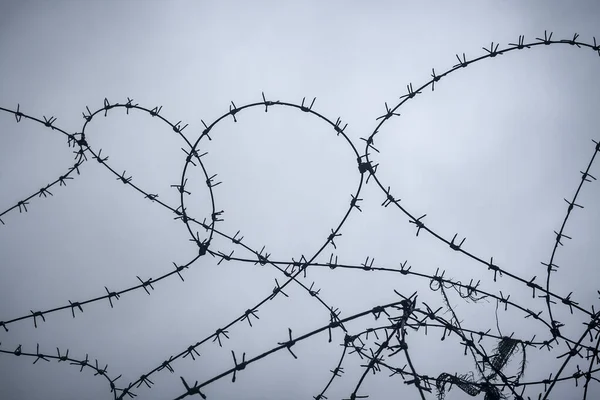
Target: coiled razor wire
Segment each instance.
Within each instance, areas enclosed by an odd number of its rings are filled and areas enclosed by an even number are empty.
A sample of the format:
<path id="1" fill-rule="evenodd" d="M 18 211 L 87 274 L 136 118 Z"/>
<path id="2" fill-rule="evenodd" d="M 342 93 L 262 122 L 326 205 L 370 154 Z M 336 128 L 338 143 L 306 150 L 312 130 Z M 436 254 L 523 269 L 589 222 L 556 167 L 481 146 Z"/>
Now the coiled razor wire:
<path id="1" fill-rule="evenodd" d="M 45 198 L 81 174 L 80 168 L 90 160 L 100 163 L 119 181 L 183 222 L 198 250 L 198 254 L 186 263 L 166 266 L 164 275 L 145 279 L 135 276 L 140 283 L 115 290 L 104 287 L 106 295 L 75 301 L 0 321 L 0 329 L 8 332 L 11 325 L 31 319 L 35 328 L 50 314 L 63 311 L 71 312 L 73 318 L 91 303 L 107 301 L 112 309 L 115 302 L 128 293 L 141 290 L 149 294 L 164 280 L 176 275 L 183 281 L 183 275 L 199 258 L 211 256 L 218 265 L 224 262 L 250 263 L 270 266 L 282 273 L 281 284 L 277 279 L 272 291 L 224 326 L 216 327 L 214 333 L 194 343 L 182 346 L 167 359 L 156 362 L 155 366 L 129 384 L 117 383 L 120 377 L 108 372 L 108 364 L 70 356 L 69 351 L 56 348 L 56 352 L 42 352 L 38 343 L 34 351 L 24 351 L 22 344 L 13 350 L 0 348 L 2 354 L 33 358 L 35 365 L 39 360 L 65 362 L 104 378 L 114 399 L 135 398 L 140 386 L 153 387 L 153 377 L 165 370 L 172 372 L 178 359 L 200 356 L 199 349 L 207 342 L 215 342 L 222 348 L 232 326 L 239 323 L 257 324 L 261 306 L 277 297 L 288 296 L 284 291 L 289 285 L 297 285 L 322 307 L 330 322 L 317 329 L 299 333 L 288 329 L 288 336 L 265 352 L 247 357 L 231 351 L 231 367 L 206 380 L 192 383 L 181 376 L 182 391 L 176 400 L 196 395 L 210 398 L 210 384 L 228 376 L 234 383 L 238 374 L 255 363 L 279 351 L 287 351 L 295 359 L 294 345 L 318 335 L 326 335 L 332 342 L 332 330 L 342 331 L 344 336 L 340 357 L 325 385 L 312 397 L 316 400 L 327 399 L 328 390 L 335 380 L 340 380 L 352 353 L 360 358 L 362 372 L 358 380 L 348 387 L 350 400 L 369 397 L 360 389 L 368 375 L 387 371 L 392 376 L 397 375 L 423 399 L 435 396 L 442 398 L 453 385 L 472 397 L 482 395 L 486 399 L 548 399 L 558 383 L 583 384 L 583 399 L 587 399 L 593 381 L 600 382 L 600 312 L 580 306 L 571 293 L 565 295 L 551 291 L 551 275 L 558 269 L 554 257 L 566 238 L 565 229 L 574 210 L 584 208 L 577 201 L 584 184 L 597 180 L 590 172 L 600 148 L 600 141 L 592 139 L 589 160 L 572 198 L 565 200 L 568 206 L 560 229 L 556 232 L 549 257 L 544 263 L 546 275 L 545 283 L 536 283 L 536 277 L 521 276 L 495 263 L 493 257 L 465 249 L 465 238 L 445 236 L 425 221 L 426 214 L 404 205 L 388 184 L 378 176 L 378 166 L 372 152 L 379 153 L 374 141 L 387 121 L 398 116 L 400 107 L 436 85 L 452 73 L 464 69 L 473 63 L 533 47 L 564 44 L 594 51 L 600 56 L 600 47 L 594 38 L 592 44 L 579 41 L 577 33 L 570 39 L 552 40 L 552 32 L 526 44 L 523 36 L 503 50 L 493 42 L 483 55 L 469 60 L 464 53 L 453 67 L 439 75 L 432 69 L 431 80 L 416 89 L 410 83 L 396 106 L 385 105 L 385 113 L 377 118 L 378 123 L 372 133 L 364 138 L 365 146 L 361 154 L 346 134 L 347 125 L 339 117 L 334 121 L 313 110 L 315 100 L 296 103 L 268 100 L 263 92 L 261 101 L 238 107 L 231 101 L 229 111 L 210 124 L 204 124 L 204 129 L 195 142 L 191 142 L 181 133 L 187 126 L 180 121 L 175 124 L 160 114 L 162 107 L 144 108 L 128 98 L 125 103 L 112 103 L 105 99 L 102 107 L 92 112 L 87 106 L 83 116 L 85 121 L 80 132 L 70 133 L 55 125 L 56 117 L 39 119 L 22 111 L 19 104 L 15 109 L 0 107 L 1 111 L 14 115 L 15 121 L 30 120 L 62 134 L 75 155 L 74 163 L 59 177 L 0 213 L 0 224 L 5 225 L 2 217 L 10 213 L 24 213 L 41 198 Z M 220 182 L 203 160 L 202 146 L 219 122 L 230 118 L 237 122 L 238 115 L 254 107 L 265 108 L 286 107 L 317 118 L 330 126 L 333 134 L 344 139 L 356 158 L 357 187 L 341 220 L 324 238 L 322 246 L 296 260 L 276 260 L 263 248 L 257 250 L 244 243 L 240 232 L 226 232 L 219 229 L 223 211 L 217 208 L 214 192 Z M 545 309 L 532 309 L 511 300 L 509 295 L 482 288 L 480 282 L 463 283 L 444 276 L 446 272 L 437 270 L 433 275 L 418 272 L 403 262 L 399 268 L 376 264 L 369 256 L 363 263 L 338 263 L 337 256 L 331 255 L 325 264 L 316 260 L 329 247 L 337 248 L 335 242 L 350 214 L 361 210 L 361 190 L 371 179 L 385 195 L 381 206 L 401 211 L 416 230 L 415 234 L 429 234 L 459 253 L 479 263 L 492 274 L 495 283 L 499 277 L 510 278 L 545 301 Z M 185 162 L 180 182 L 172 186 L 180 195 L 180 204 L 168 204 L 136 184 L 132 176 L 111 167 L 108 156 L 95 149 L 93 142 L 86 134 L 87 127 L 100 114 L 107 115 L 118 109 L 142 113 L 162 121 L 184 140 Z M 410 294 L 395 291 L 395 300 L 343 318 L 340 310 L 322 299 L 318 290 L 304 282 L 308 268 L 348 269 L 394 273 L 427 280 L 432 291 L 440 293 L 445 306 L 436 308 L 417 300 L 417 292 Z M 491 333 L 491 328 L 484 332 L 464 327 L 447 298 L 450 289 L 466 301 L 475 302 L 485 299 L 494 301 L 506 310 L 510 307 L 540 324 L 540 337 L 520 338 Z M 421 332 L 427 335 L 429 331 L 440 331 L 442 341 L 454 334 L 454 342 L 463 346 L 465 355 L 470 354 L 474 361 L 474 372 L 448 371 L 435 376 L 421 370 L 407 338 L 408 333 Z M 189 187 L 187 175 L 192 168 L 201 168 L 210 199 L 210 215 L 193 217 L 186 210 L 187 198 L 195 188 Z M 526 380 L 526 359 L 529 352 L 547 350 L 556 356 L 555 372 L 543 380 Z M 578 312 L 587 320 L 577 336 L 569 337 L 560 330 L 565 326 L 554 318 L 556 307 L 568 307 L 570 313 Z M 347 327 L 349 322 L 372 316 L 378 324 L 359 332 L 351 332 Z M 245 257 L 215 247 L 213 239 L 217 237 L 230 241 Z M 516 374 L 508 376 L 504 367 L 518 354 L 521 360 Z M 497 345 L 491 350 L 482 344 L 485 338 Z M 374 335 L 377 341 L 369 347 L 369 335 Z M 567 366 L 575 362 L 577 367 L 567 372 Z"/>

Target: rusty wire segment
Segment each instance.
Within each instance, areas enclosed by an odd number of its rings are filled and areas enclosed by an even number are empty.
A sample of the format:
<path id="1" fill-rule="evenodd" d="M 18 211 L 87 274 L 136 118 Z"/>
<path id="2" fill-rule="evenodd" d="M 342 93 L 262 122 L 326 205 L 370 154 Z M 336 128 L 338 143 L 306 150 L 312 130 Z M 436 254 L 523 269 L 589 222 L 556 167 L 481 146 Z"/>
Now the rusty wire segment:
<path id="1" fill-rule="evenodd" d="M 55 117 L 39 119 L 23 112 L 19 105 L 14 109 L 0 107 L 0 111 L 14 115 L 16 124 L 27 118 L 63 135 L 75 154 L 74 163 L 59 177 L 0 213 L 0 218 L 9 213 L 22 213 L 78 175 L 85 175 L 82 167 L 87 161 L 100 163 L 115 179 L 185 224 L 192 242 L 198 247 L 197 255 L 185 263 L 166 265 L 164 275 L 143 278 L 136 276 L 135 284 L 118 288 L 103 287 L 106 294 L 30 311 L 20 316 L 0 319 L 0 331 L 8 331 L 11 325 L 29 320 L 35 328 L 54 312 L 69 312 L 73 318 L 91 303 L 106 302 L 111 308 L 130 292 L 142 290 L 148 294 L 159 289 L 161 282 L 175 275 L 183 281 L 185 273 L 201 257 L 211 257 L 216 265 L 225 262 L 256 264 L 273 268 L 282 274 L 272 290 L 224 326 L 214 327 L 214 333 L 191 344 L 182 344 L 167 360 L 159 360 L 134 382 L 117 383 L 121 375 L 110 377 L 107 362 L 69 356 L 69 351 L 56 348 L 56 352 L 42 352 L 38 343 L 35 352 L 26 352 L 21 345 L 14 349 L 0 349 L 1 354 L 32 358 L 34 362 L 65 362 L 105 378 L 112 399 L 135 398 L 142 386 L 154 388 L 153 377 L 165 370 L 174 373 L 178 359 L 199 357 L 203 344 L 210 342 L 222 347 L 225 341 L 230 339 L 229 330 L 234 324 L 259 324 L 262 305 L 283 296 L 288 285 L 296 285 L 321 307 L 329 322 L 314 330 L 289 333 L 267 351 L 253 355 L 231 353 L 231 367 L 200 383 L 192 377 L 181 377 L 182 391 L 176 400 L 196 395 L 210 399 L 210 384 L 226 377 L 233 382 L 245 369 L 277 352 L 288 352 L 292 359 L 299 357 L 294 347 L 298 342 L 323 337 L 332 343 L 332 332 L 337 330 L 344 334 L 338 362 L 332 367 L 323 387 L 315 389 L 314 400 L 325 400 L 332 384 L 343 377 L 345 365 L 357 361 L 363 370 L 358 381 L 344 384 L 351 400 L 369 397 L 361 388 L 371 374 L 386 373 L 414 388 L 414 395 L 420 398 L 443 398 L 452 387 L 470 396 L 488 399 L 549 399 L 556 384 L 584 385 L 583 399 L 591 398 L 592 382 L 600 382 L 600 312 L 581 306 L 573 294 L 551 292 L 551 275 L 558 269 L 554 255 L 572 237 L 567 235 L 568 221 L 573 212 L 584 207 L 578 203 L 579 193 L 596 180 L 591 171 L 600 148 L 600 135 L 590 146 L 590 157 L 572 196 L 565 200 L 567 207 L 563 221 L 549 249 L 549 258 L 543 261 L 546 283 L 536 282 L 537 276 L 522 276 L 495 263 L 492 255 L 481 255 L 467 248 L 466 239 L 457 233 L 449 237 L 435 230 L 435 223 L 426 222 L 426 210 L 409 209 L 378 175 L 378 166 L 372 152 L 380 152 L 375 146 L 375 136 L 381 135 L 386 121 L 399 116 L 400 107 L 419 96 L 431 85 L 431 90 L 451 73 L 462 70 L 474 63 L 512 52 L 542 46 L 564 44 L 594 51 L 600 56 L 600 47 L 594 38 L 592 44 L 580 42 L 577 34 L 567 40 L 552 40 L 552 33 L 543 36 L 528 44 L 523 36 L 503 50 L 493 42 L 482 56 L 470 59 L 463 53 L 452 68 L 440 74 L 432 70 L 432 79 L 414 90 L 411 83 L 396 105 L 385 104 L 385 113 L 378 117 L 375 129 L 363 139 L 365 146 L 361 154 L 346 134 L 347 125 L 339 118 L 332 120 L 314 110 L 315 99 L 298 103 L 268 100 L 263 92 L 261 101 L 241 106 L 231 102 L 229 111 L 205 127 L 195 142 L 190 142 L 182 133 L 188 125 L 181 122 L 173 123 L 161 115 L 162 107 L 144 108 L 129 99 L 123 103 L 112 103 L 106 98 L 102 107 L 92 112 L 88 107 L 83 114 L 84 123 L 79 133 L 69 133 L 55 125 Z M 218 123 L 229 118 L 236 122 L 242 113 L 257 106 L 267 112 L 270 108 L 285 107 L 318 119 L 331 128 L 331 132 L 347 145 L 355 158 L 356 190 L 350 196 L 346 212 L 336 226 L 323 238 L 322 245 L 311 253 L 292 260 L 274 260 L 266 248 L 256 249 L 244 243 L 241 232 L 226 232 L 218 228 L 224 214 L 216 203 L 214 193 L 221 182 L 205 163 L 202 147 Z M 328 262 L 316 261 L 319 256 L 337 247 L 335 242 L 351 212 L 362 212 L 360 205 L 362 188 L 370 181 L 379 186 L 383 195 L 382 208 L 399 210 L 416 229 L 415 235 L 429 234 L 457 252 L 479 263 L 496 281 L 500 278 L 511 279 L 544 303 L 540 309 L 526 306 L 510 299 L 510 294 L 483 287 L 479 281 L 466 283 L 445 276 L 445 270 L 426 275 L 403 262 L 399 268 L 378 264 L 369 256 L 363 262 L 343 263 L 332 253 Z M 143 113 L 165 124 L 184 141 L 182 149 L 186 161 L 180 181 L 170 186 L 179 192 L 180 204 L 167 204 L 154 194 L 137 185 L 134 177 L 113 168 L 107 155 L 96 149 L 86 136 L 86 128 L 99 115 L 106 116 L 119 110 Z M 439 293 L 444 306 L 434 307 L 419 300 L 418 293 L 394 293 L 392 301 L 343 318 L 337 307 L 324 301 L 314 282 L 306 284 L 307 271 L 318 268 L 343 269 L 399 274 L 427 281 L 432 292 Z M 520 338 L 510 335 L 472 329 L 457 316 L 447 297 L 451 290 L 467 302 L 493 301 L 506 311 L 510 307 L 526 318 L 534 319 L 540 326 L 533 337 Z M 409 338 L 418 334 L 438 334 L 441 339 L 464 347 L 464 354 L 473 359 L 473 372 L 450 371 L 434 376 L 419 368 L 419 355 L 411 349 Z M 210 214 L 203 216 L 190 216 L 186 210 L 186 199 L 196 188 L 188 186 L 188 172 L 193 168 L 201 168 L 210 198 Z M 547 351 L 556 356 L 555 372 L 544 380 L 527 380 L 526 374 L 527 357 L 536 351 Z M 570 313 L 579 313 L 587 320 L 576 337 L 567 336 L 560 330 L 565 326 L 554 317 L 557 307 L 567 308 Z M 362 332 L 351 332 L 347 323 L 374 317 L 374 323 Z M 231 242 L 241 255 L 215 247 L 213 240 L 217 237 Z M 516 374 L 506 372 L 505 367 L 514 359 L 520 359 Z M 369 345 L 369 335 L 376 337 L 373 345 Z"/>

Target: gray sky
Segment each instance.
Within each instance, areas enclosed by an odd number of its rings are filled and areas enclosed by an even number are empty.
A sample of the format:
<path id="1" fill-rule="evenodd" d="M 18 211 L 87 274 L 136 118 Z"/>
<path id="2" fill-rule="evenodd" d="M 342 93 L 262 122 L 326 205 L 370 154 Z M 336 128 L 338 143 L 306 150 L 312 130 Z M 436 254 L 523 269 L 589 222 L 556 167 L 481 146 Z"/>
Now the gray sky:
<path id="1" fill-rule="evenodd" d="M 312 109 L 335 122 L 338 116 L 360 154 L 388 104 L 394 107 L 410 82 L 415 89 L 429 81 L 432 67 L 439 74 L 455 66 L 457 53 L 471 59 L 484 55 L 491 42 L 505 48 L 524 34 L 526 44 L 552 30 L 554 39 L 569 39 L 577 32 L 581 42 L 592 43 L 600 16 L 600 6 L 594 2 L 516 1 L 151 2 L 0 1 L 0 105 L 38 118 L 56 116 L 54 125 L 70 133 L 82 132 L 82 113 L 131 99 L 148 110 L 161 105 L 160 115 L 174 123 L 182 120 L 184 138 L 194 143 L 207 125 L 228 111 L 231 100 L 239 107 L 267 99 L 297 104 L 317 98 Z M 591 50 L 560 44 L 507 53 L 459 69 L 400 108 L 400 116 L 385 123 L 375 138 L 377 176 L 403 205 L 446 239 L 466 237 L 464 249 L 513 273 L 542 285 L 547 277 L 540 261 L 547 262 L 568 206 L 562 198 L 571 199 L 600 137 L 597 127 L 600 58 Z M 65 186 L 51 188 L 53 196 L 31 199 L 24 214 L 14 210 L 1 217 L 0 234 L 0 321 L 89 299 L 137 285 L 140 279 L 161 276 L 199 253 L 186 228 L 172 213 L 121 183 L 104 167 L 90 158 Z M 294 108 L 250 108 L 220 122 L 198 146 L 206 171 L 224 183 L 214 188 L 216 209 L 225 211 L 217 229 L 232 237 L 239 229 L 247 246 L 270 253 L 273 260 L 287 261 L 316 253 L 343 218 L 361 181 L 352 147 L 322 120 Z M 32 318 L 12 323 L 6 333 L 0 328 L 0 350 L 14 350 L 20 343 L 24 352 L 68 350 L 71 358 L 98 360 L 121 388 L 222 327 L 270 294 L 275 284 L 286 277 L 275 268 L 203 256 L 183 273 L 184 283 L 176 275 L 155 284 L 149 297 L 142 289 L 122 295 L 111 310 L 107 300 L 90 304 L 73 319 L 69 310 L 47 314 L 34 330 Z M 433 275 L 438 267 L 462 283 L 481 279 L 483 290 L 507 295 L 527 308 L 548 314 L 543 299 L 532 299 L 530 289 L 504 277 L 494 284 L 491 272 L 424 232 L 415 238 L 415 227 L 397 207 L 380 207 L 386 196 L 372 180 L 361 188 L 361 213 L 354 209 L 335 240 L 316 259 L 326 263 L 333 251 L 340 263 L 357 265 L 374 256 L 374 265 L 396 269 L 407 259 L 413 270 Z M 134 390 L 140 399 L 171 399 L 184 393 L 180 378 L 202 382 L 232 367 L 231 351 L 253 357 L 286 340 L 289 326 L 296 337 L 329 323 L 328 310 L 294 283 L 260 309 L 251 329 L 245 321 L 232 326 L 222 348 L 210 341 L 198 348 L 200 358 L 173 361 L 174 375 L 165 370 L 152 375 L 153 387 Z M 110 166 L 176 209 L 180 193 L 170 185 L 179 184 L 185 164 L 185 141 L 166 124 L 138 110 L 116 109 L 97 116 L 85 127 L 89 147 L 107 157 Z M 306 399 L 321 393 L 339 360 L 343 335 L 338 329 L 328 344 L 326 332 L 294 345 L 295 360 L 284 350 L 240 370 L 234 384 L 228 376 L 202 389 L 209 399 Z M 14 114 L 0 112 L 0 213 L 64 174 L 75 161 L 63 134 L 26 119 L 16 124 Z M 554 258 L 561 269 L 551 277 L 552 292 L 571 297 L 586 309 L 598 308 L 600 213 L 600 183 L 585 184 L 577 200 L 585 209 L 575 209 L 564 231 L 570 237 Z M 431 291 L 427 279 L 399 274 L 313 267 L 301 282 L 321 289 L 320 297 L 346 316 L 400 299 L 392 290 L 408 295 L 418 290 L 420 300 L 436 307 L 444 305 L 440 293 Z M 107 380 L 72 365 L 0 353 L 0 399 L 112 399 Z M 440 343 L 441 329 L 410 334 L 411 355 L 420 374 L 467 373 L 475 368 L 456 336 Z M 453 293 L 450 300 L 465 327 L 495 331 L 494 302 L 468 303 Z M 186 211 L 198 221 L 211 216 L 210 197 L 200 167 L 188 172 Z M 515 309 L 499 313 L 501 332 L 523 339 L 549 337 L 547 328 Z M 385 371 L 368 377 L 359 392 L 377 400 L 419 393 Z M 524 381 L 543 379 L 559 369 L 565 342 L 553 352 L 530 351 Z M 330 399 L 349 398 L 365 363 L 355 354 L 345 357 L 345 372 L 325 394 Z M 555 319 L 568 324 L 562 333 L 576 339 L 588 317 L 557 304 Z M 218 237 L 210 248 L 250 259 L 255 255 Z M 581 386 L 558 384 L 555 398 L 581 398 Z M 353 332 L 384 324 L 368 316 L 348 325 Z M 588 360 L 571 360 L 564 374 L 589 367 Z M 407 362 L 400 354 L 389 361 L 400 368 Z M 591 383 L 591 399 L 600 395 L 598 383 Z M 455 387 L 446 398 L 465 398 Z M 491 353 L 496 343 L 488 339 L 486 346 Z M 600 176 L 596 163 L 589 173 Z"/>

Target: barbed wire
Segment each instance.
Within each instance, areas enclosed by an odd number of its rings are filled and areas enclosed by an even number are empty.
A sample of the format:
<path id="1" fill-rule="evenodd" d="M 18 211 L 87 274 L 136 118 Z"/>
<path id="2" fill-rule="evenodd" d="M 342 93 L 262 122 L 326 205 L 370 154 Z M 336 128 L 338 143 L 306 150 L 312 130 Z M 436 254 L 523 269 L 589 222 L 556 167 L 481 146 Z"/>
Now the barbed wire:
<path id="1" fill-rule="evenodd" d="M 123 103 L 112 103 L 105 98 L 101 107 L 92 112 L 88 106 L 83 114 L 84 123 L 79 132 L 71 133 L 58 127 L 54 116 L 37 118 L 22 111 L 19 103 L 15 109 L 0 107 L 0 111 L 13 115 L 17 124 L 27 119 L 66 136 L 68 147 L 73 149 L 74 161 L 64 174 L 0 212 L 0 223 L 9 229 L 2 217 L 11 213 L 26 213 L 39 199 L 54 196 L 53 192 L 83 172 L 86 161 L 94 160 L 103 166 L 114 178 L 184 224 L 197 250 L 196 256 L 183 263 L 174 261 L 162 275 L 137 279 L 116 290 L 104 286 L 102 294 L 36 310 L 0 320 L 1 331 L 8 332 L 12 325 L 31 319 L 35 329 L 55 312 L 70 311 L 72 317 L 94 303 L 108 302 L 111 308 L 126 294 L 143 290 L 148 295 L 161 288 L 159 283 L 176 274 L 184 282 L 184 274 L 202 258 L 212 257 L 212 262 L 268 266 L 281 273 L 281 282 L 276 278 L 273 289 L 239 315 L 197 342 L 182 346 L 166 359 L 157 362 L 136 380 L 120 387 L 116 383 L 123 373 L 112 379 L 107 372 L 109 365 L 90 361 L 88 354 L 82 359 L 69 357 L 69 350 L 56 348 L 56 355 L 41 351 L 38 343 L 35 352 L 26 352 L 21 344 L 14 350 L 0 349 L 5 356 L 30 357 L 35 365 L 39 360 L 63 362 L 88 370 L 106 379 L 113 399 L 135 398 L 140 387 L 154 388 L 153 377 L 165 370 L 174 373 L 177 361 L 186 358 L 196 359 L 205 343 L 212 342 L 222 348 L 226 340 L 232 340 L 231 327 L 246 322 L 250 328 L 260 321 L 259 312 L 266 303 L 288 295 L 284 290 L 293 285 L 305 292 L 323 309 L 329 321 L 318 328 L 295 335 L 290 327 L 284 340 L 273 344 L 269 350 L 253 355 L 231 353 L 232 363 L 229 368 L 203 381 L 180 376 L 184 391 L 175 400 L 193 396 L 210 397 L 209 385 L 230 375 L 233 382 L 248 367 L 282 350 L 297 358 L 294 346 L 298 343 L 326 335 L 329 344 L 333 341 L 332 331 L 341 331 L 344 336 L 341 354 L 322 390 L 314 396 L 315 400 L 326 400 L 328 391 L 334 382 L 341 379 L 346 365 L 352 357 L 359 357 L 361 373 L 349 394 L 350 400 L 369 397 L 360 391 L 368 376 L 387 370 L 392 376 L 397 375 L 423 399 L 435 396 L 441 399 L 454 386 L 473 397 L 483 394 L 485 398 L 548 399 L 558 383 L 570 382 L 576 386 L 583 379 L 583 399 L 587 399 L 592 381 L 600 382 L 600 312 L 582 305 L 571 292 L 565 295 L 551 290 L 551 276 L 560 267 L 555 263 L 557 251 L 573 236 L 567 234 L 567 224 L 574 210 L 585 208 L 578 203 L 584 184 L 596 181 L 591 171 L 600 148 L 600 139 L 592 139 L 591 155 L 572 197 L 564 199 L 568 206 L 560 228 L 556 230 L 549 257 L 544 262 L 545 284 L 536 283 L 537 276 L 525 277 L 495 263 L 492 256 L 482 256 L 465 248 L 465 238 L 456 233 L 451 236 L 440 233 L 423 220 L 428 215 L 408 208 L 381 177 L 379 164 L 373 157 L 381 151 L 375 146 L 375 137 L 382 134 L 382 127 L 387 121 L 400 116 L 398 109 L 431 86 L 432 93 L 442 79 L 473 64 L 515 51 L 561 44 L 594 51 L 600 56 L 600 47 L 593 37 L 593 44 L 581 42 L 577 33 L 570 39 L 552 40 L 552 33 L 544 32 L 544 36 L 526 44 L 523 36 L 503 50 L 492 42 L 484 55 L 468 60 L 465 53 L 456 56 L 458 63 L 439 75 L 432 69 L 431 80 L 414 90 L 411 82 L 395 106 L 385 105 L 385 113 L 376 118 L 377 125 L 369 135 L 361 138 L 366 144 L 361 154 L 346 132 L 347 124 L 340 118 L 330 119 L 314 110 L 316 98 L 308 102 L 305 97 L 300 103 L 269 100 L 263 92 L 261 101 L 239 106 L 232 101 L 227 112 L 208 125 L 201 120 L 204 130 L 193 143 L 182 134 L 188 124 L 173 122 L 161 115 L 162 107 L 144 108 L 129 98 Z M 315 117 L 347 144 L 356 160 L 357 186 L 340 221 L 323 237 L 322 244 L 314 251 L 289 260 L 275 260 L 264 246 L 259 250 L 248 245 L 240 231 L 233 233 L 219 227 L 225 212 L 218 208 L 214 193 L 222 182 L 206 166 L 203 144 L 213 139 L 215 128 L 220 122 L 231 119 L 236 123 L 243 113 L 257 107 L 267 112 L 272 108 L 286 108 Z M 364 262 L 341 263 L 335 253 L 331 253 L 328 262 L 318 260 L 332 248 L 338 250 L 335 242 L 352 212 L 361 212 L 362 191 L 371 179 L 383 192 L 382 208 L 399 210 L 416 229 L 415 235 L 425 232 L 453 250 L 478 263 L 493 274 L 493 282 L 505 277 L 532 293 L 532 299 L 543 299 L 545 308 L 541 309 L 510 300 L 511 294 L 482 287 L 481 281 L 465 283 L 445 276 L 445 269 L 428 275 L 404 261 L 398 268 L 376 263 L 373 256 L 367 255 Z M 180 180 L 169 186 L 179 193 L 179 204 L 169 204 L 137 183 L 133 176 L 114 168 L 101 148 L 96 151 L 86 131 L 99 114 L 105 117 L 120 110 L 139 113 L 161 121 L 182 139 L 185 161 Z M 440 295 L 442 306 L 436 307 L 428 302 L 418 302 L 418 292 L 408 294 L 394 291 L 395 301 L 369 308 L 345 317 L 341 317 L 341 310 L 325 300 L 315 281 L 306 284 L 309 270 L 342 269 L 395 274 L 428 282 L 430 291 Z M 441 341 L 453 337 L 455 345 L 464 346 L 464 355 L 472 357 L 475 372 L 461 373 L 452 370 L 435 375 L 420 372 L 417 356 L 408 343 L 407 335 L 417 332 L 427 336 L 430 331 L 441 331 Z M 485 331 L 471 326 L 460 319 L 449 298 L 450 289 L 466 302 L 477 303 L 486 300 L 496 303 L 496 334 L 490 328 Z M 539 330 L 528 339 L 500 333 L 497 311 L 502 304 L 505 312 L 510 308 L 541 325 Z M 191 169 L 200 169 L 208 192 L 210 212 L 205 216 L 188 215 L 186 199 L 196 189 L 187 184 Z M 527 360 L 533 352 L 543 350 L 556 356 L 556 367 L 547 379 L 525 379 Z M 555 318 L 558 305 L 585 318 L 584 329 L 574 336 L 568 336 L 560 329 L 567 326 Z M 356 333 L 352 333 L 349 322 L 364 321 L 372 315 L 376 324 Z M 505 369 L 517 353 L 522 353 L 517 374 L 509 375 Z M 232 244 L 234 249 L 216 248 L 216 238 Z M 574 359 L 586 363 L 581 370 L 579 363 L 573 370 Z M 450 313 L 449 320 L 440 315 Z"/>

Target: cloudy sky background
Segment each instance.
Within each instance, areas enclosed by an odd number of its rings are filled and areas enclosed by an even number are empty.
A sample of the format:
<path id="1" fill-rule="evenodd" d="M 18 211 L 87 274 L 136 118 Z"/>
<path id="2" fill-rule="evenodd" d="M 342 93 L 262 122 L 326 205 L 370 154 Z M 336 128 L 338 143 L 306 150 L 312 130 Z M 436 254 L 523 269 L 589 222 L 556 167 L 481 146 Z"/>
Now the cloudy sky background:
<path id="1" fill-rule="evenodd" d="M 313 109 L 334 121 L 340 117 L 359 153 L 387 103 L 394 106 L 410 82 L 415 88 L 456 64 L 455 53 L 477 58 L 492 41 L 504 48 L 523 34 L 530 43 L 547 31 L 564 40 L 579 32 L 581 41 L 591 43 L 600 17 L 600 7 L 592 1 L 573 4 L 558 1 L 352 2 L 54 2 L 4 2 L 0 4 L 0 106 L 38 117 L 57 117 L 55 125 L 69 132 L 81 132 L 84 108 L 101 109 L 105 97 L 112 103 L 125 103 L 128 97 L 147 109 L 162 105 L 161 115 L 172 122 L 183 121 L 185 137 L 194 142 L 207 124 L 226 113 L 232 100 L 239 106 L 267 99 L 296 103 L 317 97 Z M 571 199 L 600 135 L 597 128 L 599 56 L 591 50 L 552 44 L 484 60 L 452 74 L 400 109 L 402 116 L 387 122 L 376 137 L 378 176 L 414 215 L 427 214 L 427 224 L 446 238 L 466 237 L 465 249 L 516 274 L 542 283 L 554 240 L 567 209 L 563 198 Z M 7 213 L 0 228 L 0 321 L 106 294 L 104 289 L 121 290 L 165 273 L 198 254 L 184 225 L 170 213 L 119 182 L 101 165 L 90 159 L 67 186 L 52 188 L 53 197 L 31 200 L 27 213 Z M 293 109 L 254 107 L 219 123 L 200 147 L 207 170 L 224 183 L 214 189 L 217 210 L 225 210 L 218 229 L 233 236 L 239 229 L 247 246 L 272 253 L 271 259 L 286 260 L 314 254 L 341 220 L 360 181 L 353 149 L 321 120 Z M 31 319 L 9 325 L 10 332 L 0 331 L 0 348 L 50 352 L 69 348 L 71 357 L 97 359 L 121 387 L 230 322 L 269 294 L 281 273 L 268 266 L 224 262 L 205 256 L 184 273 L 185 283 L 175 276 L 156 284 L 151 296 L 140 290 L 123 295 L 112 310 L 107 301 L 90 304 L 74 320 L 68 310 L 50 314 L 35 330 Z M 545 302 L 507 278 L 493 284 L 490 272 L 428 235 L 419 234 L 398 209 L 380 207 L 386 196 L 371 182 L 361 191 L 363 213 L 352 212 L 335 241 L 338 249 L 327 247 L 317 260 L 328 261 L 332 251 L 343 263 L 360 264 L 369 255 L 378 266 L 397 267 L 405 260 L 416 270 L 432 275 L 438 267 L 457 280 L 481 279 L 484 290 L 503 293 L 546 316 Z M 232 327 L 222 349 L 210 342 L 198 348 L 200 359 L 174 361 L 175 375 L 165 371 L 152 375 L 153 389 L 137 388 L 138 399 L 169 399 L 184 393 L 179 377 L 200 382 L 232 367 L 231 351 L 256 355 L 287 339 L 288 326 L 298 335 L 329 323 L 327 310 L 294 284 L 262 308 L 253 329 L 243 322 Z M 95 118 L 85 130 L 90 147 L 109 157 L 109 165 L 132 176 L 135 184 L 177 208 L 180 194 L 169 185 L 179 183 L 185 162 L 184 141 L 165 124 L 141 112 L 118 109 Z M 228 376 L 202 390 L 211 398 L 304 399 L 320 394 L 339 358 L 343 335 L 336 331 L 331 345 L 324 334 L 295 345 L 296 361 L 284 351 L 249 366 L 232 384 Z M 66 172 L 74 161 L 64 136 L 29 120 L 16 124 L 12 114 L 0 113 L 0 211 L 8 208 Z M 572 237 L 554 260 L 562 268 L 552 277 L 552 290 L 597 310 L 600 183 L 585 184 L 578 200 L 586 209 L 574 211 L 564 232 Z M 321 289 L 322 300 L 340 309 L 342 317 L 399 299 L 394 290 L 441 307 L 441 294 L 430 292 L 427 280 L 391 273 L 311 268 L 305 283 Z M 8 399 L 110 399 L 107 381 L 71 365 L 0 354 L 0 397 Z M 417 372 L 431 376 L 475 370 L 456 337 L 440 343 L 440 330 L 409 337 Z M 494 302 L 468 303 L 455 296 L 450 299 L 465 327 L 495 331 Z M 526 339 L 549 336 L 546 328 L 514 310 L 499 313 L 502 332 Z M 418 392 L 384 373 L 368 377 L 360 392 L 376 399 Z M 189 177 L 188 213 L 200 220 L 210 215 L 208 191 L 197 168 Z M 326 392 L 329 399 L 348 398 L 365 363 L 353 354 L 345 362 L 346 373 Z M 543 379 L 560 367 L 555 357 L 569 349 L 529 354 L 525 380 Z M 555 318 L 570 325 L 562 333 L 578 338 L 586 318 L 557 305 Z M 568 383 L 557 388 L 557 398 L 578 398 L 581 390 Z M 368 317 L 350 326 L 356 331 L 381 324 Z M 252 255 L 220 240 L 210 248 Z M 448 399 L 463 398 L 463 393 L 454 388 Z M 398 355 L 392 364 L 403 366 L 406 360 Z M 575 371 L 575 359 L 566 370 Z M 597 164 L 591 175 L 600 176 Z"/>

